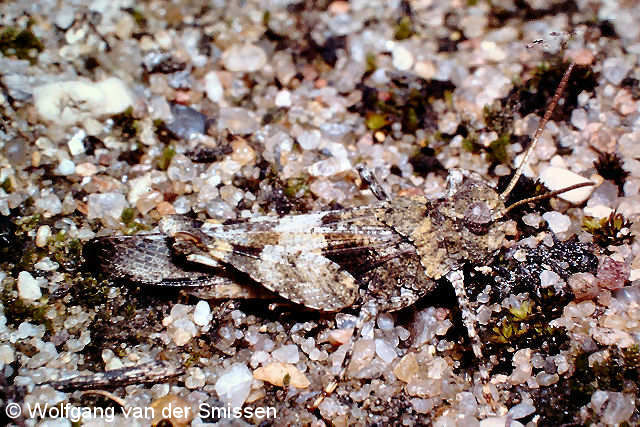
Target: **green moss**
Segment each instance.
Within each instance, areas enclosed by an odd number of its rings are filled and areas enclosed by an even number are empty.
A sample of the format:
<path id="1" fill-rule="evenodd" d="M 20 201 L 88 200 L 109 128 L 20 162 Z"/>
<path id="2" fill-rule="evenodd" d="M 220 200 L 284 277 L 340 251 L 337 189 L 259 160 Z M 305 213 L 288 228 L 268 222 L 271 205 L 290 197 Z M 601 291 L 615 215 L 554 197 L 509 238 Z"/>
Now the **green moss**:
<path id="1" fill-rule="evenodd" d="M 405 117 L 406 127 L 409 129 L 416 129 L 417 131 L 419 124 L 419 119 L 418 114 L 415 108 L 411 107 L 409 107 L 406 111 Z"/>
<path id="2" fill-rule="evenodd" d="M 305 194 L 309 191 L 309 181 L 308 177 L 299 177 L 295 178 L 291 178 L 286 181 L 286 185 L 284 189 L 285 195 L 289 198 L 296 198 Z"/>
<path id="3" fill-rule="evenodd" d="M 42 251 L 34 246 L 30 245 L 24 249 L 22 255 L 14 267 L 14 271 L 18 273 L 21 271 L 33 271 L 33 265 L 40 260 Z"/>
<path id="4" fill-rule="evenodd" d="M 135 22 L 139 28 L 146 28 L 147 24 L 147 20 L 142 11 L 138 10 L 140 9 L 130 8 L 132 9 L 127 9 L 127 11 L 133 18 Z"/>
<path id="5" fill-rule="evenodd" d="M 80 268 L 83 264 L 82 253 L 82 244 L 79 239 L 71 239 L 64 231 L 60 231 L 48 240 L 48 249 L 49 257 L 61 265 L 66 271 L 74 271 Z"/>
<path id="6" fill-rule="evenodd" d="M 490 161 L 493 163 L 501 163 L 506 164 L 510 161 L 507 148 L 511 141 L 510 136 L 506 134 L 500 136 L 495 140 L 490 143 L 488 147 L 485 147 L 478 143 L 476 133 L 470 133 L 462 140 L 462 149 L 477 155 L 482 152 L 486 152 Z"/>
<path id="7" fill-rule="evenodd" d="M 169 129 L 164 121 L 160 119 L 157 119 L 153 121 L 154 128 L 154 132 L 158 140 L 166 144 L 170 144 L 172 142 L 180 139 Z"/>
<path id="8" fill-rule="evenodd" d="M 531 79 L 524 83 L 516 85 L 503 103 L 508 108 L 518 112 L 523 117 L 531 113 L 542 115 L 546 109 L 556 90 L 559 83 L 568 67 L 568 63 L 563 62 L 560 56 L 548 62 L 544 62 L 536 67 Z M 597 78 L 591 67 L 575 66 L 566 88 L 563 98 L 566 102 L 557 106 L 552 115 L 552 120 L 557 121 L 568 120 L 572 111 L 576 107 L 578 94 L 583 91 L 592 92 L 597 84 Z"/>
<path id="9" fill-rule="evenodd" d="M 3 288 L 0 294 L 0 299 L 4 307 L 4 313 L 8 324 L 16 327 L 21 323 L 27 321 L 34 324 L 43 324 L 48 332 L 53 331 L 53 325 L 50 319 L 47 318 L 46 314 L 50 306 L 45 303 L 37 302 L 29 303 L 19 298 L 15 287 L 17 283 L 13 280 L 8 280 L 3 283 Z"/>
<path id="10" fill-rule="evenodd" d="M 157 165 L 158 169 L 163 170 L 167 170 L 170 164 L 172 159 L 175 155 L 176 153 L 175 149 L 171 146 L 167 146 L 163 151 L 163 152 L 157 161 Z"/>
<path id="11" fill-rule="evenodd" d="M 445 90 L 443 94 L 443 98 L 445 102 L 450 109 L 454 109 L 453 104 L 453 92 L 450 90 Z"/>
<path id="12" fill-rule="evenodd" d="M 487 130 L 496 132 L 499 135 L 497 139 L 491 142 L 487 150 L 490 160 L 494 163 L 508 164 L 510 160 L 507 149 L 508 146 L 511 142 L 511 135 L 513 132 L 513 119 L 515 112 L 514 105 L 509 104 L 509 102 L 496 101 L 493 105 L 486 105 L 483 109 L 483 116 Z"/>
<path id="13" fill-rule="evenodd" d="M 28 60 L 32 63 L 36 62 L 37 56 L 34 52 L 41 52 L 45 47 L 30 29 L 19 30 L 14 27 L 5 27 L 0 33 L 0 51 L 5 56 L 15 56 L 20 59 Z"/>
<path id="14" fill-rule="evenodd" d="M 509 164 L 509 156 L 507 150 L 507 148 L 510 143 L 510 135 L 504 134 L 494 141 L 490 143 L 488 149 L 489 159 L 493 162 L 505 164 Z"/>
<path id="15" fill-rule="evenodd" d="M 287 108 L 283 107 L 269 107 L 266 112 L 262 119 L 262 125 L 265 126 L 272 123 L 277 123 L 283 121 L 287 116 Z"/>
<path id="16" fill-rule="evenodd" d="M 394 38 L 397 40 L 404 40 L 410 38 L 414 33 L 413 29 L 413 25 L 409 16 L 403 16 L 398 22 L 394 30 Z"/>
<path id="17" fill-rule="evenodd" d="M 597 389 L 622 392 L 628 391 L 626 381 L 632 381 L 638 385 L 639 377 L 639 366 L 640 358 L 638 354 L 637 346 L 630 349 L 621 349 L 617 348 L 611 349 L 609 358 L 602 363 L 594 363 L 591 369 L 594 381 L 597 383 Z"/>
<path id="18" fill-rule="evenodd" d="M 114 123 L 114 128 L 120 130 L 122 136 L 128 139 L 133 138 L 138 135 L 140 129 L 140 125 L 139 121 L 134 118 L 133 113 L 133 107 L 128 107 L 124 112 L 111 116 Z"/>
<path id="19" fill-rule="evenodd" d="M 492 105 L 486 105 L 483 109 L 483 117 L 488 130 L 494 131 L 499 135 L 509 134 L 513 133 L 513 123 L 514 111 L 509 105 L 505 105 L 501 102 L 497 102 Z"/>
<path id="20" fill-rule="evenodd" d="M 368 129 L 374 131 L 381 129 L 388 125 L 392 122 L 391 118 L 385 114 L 375 113 L 371 113 L 366 116 L 365 123 Z"/>
<path id="21" fill-rule="evenodd" d="M 549 325 L 550 318 L 544 312 L 544 308 L 531 300 L 525 300 L 517 307 L 512 307 L 507 310 L 502 311 L 500 319 L 491 328 L 492 334 L 489 335 L 489 341 L 496 344 L 507 344 L 512 347 L 517 348 L 533 347 L 538 348 L 543 347 L 545 342 L 558 339 L 562 331 Z"/>
<path id="22" fill-rule="evenodd" d="M 377 70 L 378 66 L 377 65 L 377 57 L 375 53 L 370 52 L 366 54 L 366 71 L 368 72 L 372 72 L 376 70 Z"/>
<path id="23" fill-rule="evenodd" d="M 74 287 L 79 291 L 75 299 L 76 302 L 86 307 L 94 309 L 106 303 L 108 300 L 109 287 L 102 281 L 90 276 L 83 277 L 79 277 L 74 280 Z"/>
<path id="24" fill-rule="evenodd" d="M 480 153 L 483 147 L 477 142 L 477 137 L 474 135 L 470 135 L 463 139 L 462 144 L 462 149 L 469 152 L 476 154 Z"/>
<path id="25" fill-rule="evenodd" d="M 446 98 L 447 91 L 452 91 L 456 87 L 449 81 L 428 81 L 415 76 L 397 76 L 390 83 L 388 87 L 383 89 L 366 86 L 362 86 L 362 100 L 350 110 L 357 112 L 365 119 L 365 123 L 370 130 L 379 130 L 393 123 L 401 123 L 403 133 L 413 134 L 419 129 L 432 129 L 436 127 L 437 121 L 437 115 L 433 110 L 431 103 L 436 99 Z"/>
<path id="26" fill-rule="evenodd" d="M 635 238 L 630 232 L 631 222 L 621 214 L 613 211 L 608 218 L 598 218 L 587 216 L 584 218 L 582 228 L 591 234 L 595 243 L 604 248 L 613 245 L 631 244 Z"/>
<path id="27" fill-rule="evenodd" d="M 20 228 L 19 229 L 18 233 L 25 234 L 29 232 L 37 229 L 41 223 L 43 217 L 39 214 L 34 215 L 28 216 L 23 217 L 16 221 L 16 225 Z"/>
<path id="28" fill-rule="evenodd" d="M 10 177 L 7 177 L 2 183 L 1 188 L 7 193 L 11 193 L 16 189 L 14 189 L 12 181 Z"/>
<path id="29" fill-rule="evenodd" d="M 508 310 L 513 315 L 513 319 L 517 321 L 525 321 L 532 313 L 533 304 L 528 300 L 524 300 L 519 307 L 513 307 Z"/>
<path id="30" fill-rule="evenodd" d="M 507 314 L 502 317 L 498 324 L 492 327 L 493 335 L 489 338 L 492 342 L 501 344 L 512 343 L 513 340 L 522 336 L 527 333 L 528 329 L 527 321 L 532 313 L 533 305 L 529 300 L 524 300 L 519 307 L 513 307 L 509 309 Z"/>
<path id="31" fill-rule="evenodd" d="M 192 340 L 183 347 L 183 352 L 188 355 L 187 360 L 183 364 L 186 370 L 190 367 L 195 366 L 199 363 L 201 359 L 206 359 L 212 357 L 213 348 L 209 343 L 203 340 L 196 339 Z"/>
<path id="32" fill-rule="evenodd" d="M 136 215 L 135 210 L 135 209 L 128 207 L 123 209 L 122 213 L 120 218 L 123 223 L 127 225 L 131 223 L 134 219 Z"/>
<path id="33" fill-rule="evenodd" d="M 124 306 L 123 312 L 126 319 L 131 319 L 135 316 L 136 312 L 136 307 L 134 303 L 130 303 Z"/>
<path id="34" fill-rule="evenodd" d="M 123 232 L 123 234 L 128 235 L 133 235 L 138 233 L 141 231 L 147 231 L 151 229 L 151 227 L 145 224 L 141 223 L 137 221 L 132 221 L 134 222 L 129 223 Z"/>
<path id="35" fill-rule="evenodd" d="M 617 347 L 609 347 L 609 358 L 602 363 L 594 363 L 591 367 L 588 360 L 591 353 L 582 353 L 577 356 L 574 362 L 575 370 L 574 375 L 568 379 L 568 388 L 571 397 L 580 407 L 590 401 L 592 393 L 598 390 L 634 393 L 638 390 L 628 389 L 630 385 L 637 385 L 640 380 L 640 353 L 637 345 L 626 349 L 621 349 Z"/>

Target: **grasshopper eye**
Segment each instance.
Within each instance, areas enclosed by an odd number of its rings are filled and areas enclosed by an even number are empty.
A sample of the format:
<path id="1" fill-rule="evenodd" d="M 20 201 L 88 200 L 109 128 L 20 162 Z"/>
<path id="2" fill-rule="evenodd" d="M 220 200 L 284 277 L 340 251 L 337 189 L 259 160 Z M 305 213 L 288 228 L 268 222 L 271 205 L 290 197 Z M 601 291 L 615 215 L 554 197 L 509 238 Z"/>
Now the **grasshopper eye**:
<path id="1" fill-rule="evenodd" d="M 476 225 L 484 225 L 490 223 L 492 220 L 492 212 L 487 203 L 480 201 L 472 204 L 468 207 L 464 214 L 465 222 L 470 223 Z"/>

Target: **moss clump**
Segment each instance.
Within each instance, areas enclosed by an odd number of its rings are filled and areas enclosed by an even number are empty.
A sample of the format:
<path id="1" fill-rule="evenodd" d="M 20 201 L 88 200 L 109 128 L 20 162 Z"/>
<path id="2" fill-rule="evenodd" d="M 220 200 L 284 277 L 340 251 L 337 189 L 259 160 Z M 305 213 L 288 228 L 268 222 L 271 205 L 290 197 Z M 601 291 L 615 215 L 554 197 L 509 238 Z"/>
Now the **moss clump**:
<path id="1" fill-rule="evenodd" d="M 582 228 L 591 234 L 595 243 L 604 248 L 613 245 L 632 244 L 634 237 L 630 232 L 631 222 L 625 218 L 622 214 L 613 211 L 608 218 L 596 218 L 588 216 L 584 218 Z"/>
<path id="2" fill-rule="evenodd" d="M 503 104 L 505 103 L 499 101 L 491 105 L 486 105 L 483 109 L 483 117 L 488 130 L 494 131 L 499 135 L 509 134 L 513 133 L 513 120 L 514 115 L 513 106 Z"/>
<path id="3" fill-rule="evenodd" d="M 436 152 L 428 146 L 423 146 L 416 153 L 409 158 L 409 162 L 412 166 L 415 173 L 421 176 L 426 177 L 431 172 L 447 172 L 436 156 Z"/>
<path id="4" fill-rule="evenodd" d="M 515 112 L 515 106 L 508 100 L 495 101 L 492 105 L 488 105 L 483 108 L 483 117 L 488 130 L 498 133 L 498 138 L 490 143 L 489 147 L 486 150 L 492 163 L 497 163 L 508 164 L 510 160 L 507 149 L 508 145 L 512 142 L 513 126 L 513 119 Z"/>
<path id="5" fill-rule="evenodd" d="M 108 302 L 109 287 L 106 282 L 99 277 L 95 278 L 85 272 L 81 272 L 71 279 L 71 287 L 72 299 L 76 305 L 80 305 L 90 309 L 95 309 Z"/>
<path id="6" fill-rule="evenodd" d="M 26 234 L 30 231 L 33 231 L 37 229 L 41 223 L 42 217 L 39 213 L 34 215 L 28 216 L 23 217 L 16 221 L 16 224 L 19 228 L 18 233 L 22 235 Z"/>
<path id="7" fill-rule="evenodd" d="M 7 177 L 2 183 L 1 188 L 7 193 L 12 193 L 15 189 L 13 185 L 12 181 L 10 177 Z"/>
<path id="8" fill-rule="evenodd" d="M 120 130 L 121 134 L 124 138 L 129 139 L 133 138 L 139 134 L 140 124 L 138 120 L 134 118 L 133 113 L 133 107 L 128 107 L 124 112 L 111 116 L 114 124 L 114 128 Z"/>
<path id="9" fill-rule="evenodd" d="M 5 27 L 0 33 L 0 51 L 5 56 L 15 56 L 20 59 L 28 60 L 32 63 L 36 62 L 37 56 L 34 52 L 40 52 L 44 50 L 44 46 L 41 42 L 30 29 L 26 29 L 20 30 L 14 27 Z"/>
<path id="10" fill-rule="evenodd" d="M 542 115 L 553 96 L 569 64 L 558 59 L 549 62 L 545 62 L 539 65 L 534 72 L 532 78 L 522 84 L 515 86 L 507 97 L 502 100 L 503 105 L 518 111 L 523 117 L 531 113 Z M 572 111 L 577 105 L 577 98 L 580 92 L 585 91 L 589 92 L 593 91 L 597 83 L 597 77 L 590 67 L 576 66 L 573 71 L 566 88 L 564 96 L 565 102 L 557 106 L 552 115 L 552 120 L 559 122 L 568 120 Z"/>
<path id="11" fill-rule="evenodd" d="M 184 362 L 183 366 L 186 368 L 199 365 L 201 359 L 205 359 L 210 358 L 214 354 L 215 350 L 212 345 L 208 342 L 204 340 L 200 339 L 195 339 L 190 341 L 185 345 L 184 349 L 184 353 L 188 355 L 188 359 Z"/>
<path id="12" fill-rule="evenodd" d="M 492 163 L 497 163 L 508 164 L 510 159 L 507 151 L 507 147 L 510 143 L 510 135 L 504 134 L 489 144 L 488 150 L 489 158 Z"/>
<path id="13" fill-rule="evenodd" d="M 402 16 L 399 20 L 395 27 L 394 32 L 394 38 L 397 40 L 404 40 L 410 38 L 414 33 L 413 26 L 410 16 Z"/>
<path id="14" fill-rule="evenodd" d="M 640 382 L 640 348 L 636 345 L 625 349 L 621 349 L 617 347 L 610 348 L 610 357 L 602 363 L 594 363 L 591 369 L 593 381 L 597 383 L 597 389 L 622 392 L 628 392 L 637 393 Z"/>
<path id="15" fill-rule="evenodd" d="M 131 235 L 136 234 L 141 231 L 148 230 L 151 228 L 148 225 L 135 221 L 136 215 L 136 210 L 133 208 L 124 208 L 121 214 L 120 220 L 124 223 L 126 228 L 123 232 L 126 235 Z"/>
<path id="16" fill-rule="evenodd" d="M 371 72 L 375 71 L 378 67 L 376 54 L 370 52 L 366 54 L 366 70 L 367 72 Z"/>
<path id="17" fill-rule="evenodd" d="M 147 27 L 147 19 L 144 14 L 143 12 L 138 9 L 132 8 L 125 9 L 125 11 L 129 13 L 132 17 L 139 28 L 143 29 Z"/>
<path id="18" fill-rule="evenodd" d="M 145 224 L 141 223 L 137 221 L 133 221 L 132 223 L 128 224 L 126 228 L 123 230 L 123 234 L 128 235 L 133 235 L 138 233 L 142 231 L 147 231 L 151 229 L 151 227 Z"/>
<path id="19" fill-rule="evenodd" d="M 374 131 L 381 129 L 386 126 L 393 122 L 393 120 L 390 115 L 370 112 L 365 119 L 365 123 L 368 129 Z"/>
<path id="20" fill-rule="evenodd" d="M 591 367 L 588 360 L 591 353 L 580 353 L 573 362 L 575 369 L 573 375 L 568 378 L 561 378 L 560 382 L 550 387 L 544 387 L 531 390 L 531 396 L 540 416 L 539 425 L 587 425 L 598 420 L 586 420 L 578 418 L 582 407 L 590 402 L 593 393 L 597 390 L 601 390 L 637 394 L 640 377 L 640 350 L 638 346 L 634 346 L 627 349 L 621 349 L 617 347 L 608 347 L 609 357 L 604 363 L 595 363 Z"/>
<path id="21" fill-rule="evenodd" d="M 550 326 L 550 321 L 561 315 L 548 310 L 545 304 L 532 298 L 522 301 L 521 306 L 503 309 L 501 313 L 493 315 L 489 322 L 488 329 L 480 331 L 481 338 L 486 342 L 485 349 L 485 354 L 495 357 L 500 362 L 493 371 L 508 374 L 512 371 L 512 356 L 515 351 L 526 348 L 535 348 L 543 354 L 554 355 L 567 348 L 569 338 L 564 329 Z M 558 307 L 562 310 L 563 302 L 559 302 L 557 296 L 553 295 Z"/>
<path id="22" fill-rule="evenodd" d="M 125 224 L 128 224 L 132 222 L 135 218 L 135 209 L 131 208 L 124 208 L 122 212 L 120 217 L 121 221 Z"/>
<path id="23" fill-rule="evenodd" d="M 167 170 L 170 164 L 172 159 L 176 153 L 175 149 L 171 146 L 166 146 L 161 155 L 157 160 L 157 168 L 161 170 Z"/>
<path id="24" fill-rule="evenodd" d="M 388 128 L 392 123 L 401 123 L 403 133 L 413 134 L 419 129 L 433 129 L 437 127 L 437 116 L 430 104 L 436 99 L 442 99 L 446 97 L 448 92 L 452 92 L 455 87 L 451 82 L 428 81 L 414 76 L 397 76 L 385 90 L 363 85 L 358 86 L 363 93 L 362 100 L 357 104 L 349 109 L 358 113 L 365 118 L 365 123 L 370 130 L 380 130 Z"/>
<path id="25" fill-rule="evenodd" d="M 309 177 L 300 177 L 296 178 L 291 178 L 286 181 L 286 185 L 284 189 L 284 194 L 289 198 L 295 199 L 293 198 L 301 197 L 309 191 Z"/>
<path id="26" fill-rule="evenodd" d="M 269 124 L 274 123 L 282 122 L 287 116 L 287 109 L 284 107 L 269 107 L 262 119 L 262 125 L 265 126 Z"/>
<path id="27" fill-rule="evenodd" d="M 529 300 L 525 300 L 517 307 L 511 307 L 498 323 L 492 327 L 493 335 L 489 337 L 491 342 L 504 344 L 508 343 L 511 344 L 517 339 L 525 335 L 532 329 L 529 320 L 533 319 L 533 315 L 534 303 Z M 541 325 L 534 323 L 533 328 L 534 333 Z M 539 332 L 543 332 L 541 329 Z"/>
<path id="28" fill-rule="evenodd" d="M 476 154 L 478 154 L 482 151 L 484 147 L 478 143 L 477 136 L 474 134 L 470 134 L 464 138 L 461 145 L 463 150 Z"/>
<path id="29" fill-rule="evenodd" d="M 169 144 L 174 141 L 178 141 L 180 139 L 169 129 L 164 121 L 160 119 L 156 119 L 153 123 L 154 127 L 154 132 L 159 141 L 164 143 Z"/>
<path id="30" fill-rule="evenodd" d="M 69 238 L 67 234 L 63 231 L 59 231 L 56 235 L 49 239 L 48 246 L 48 250 L 50 258 L 60 264 L 66 271 L 76 271 L 81 267 L 83 262 L 82 255 L 82 243 L 77 239 Z"/>
<path id="31" fill-rule="evenodd" d="M 16 288 L 16 282 L 13 280 L 5 280 L 3 288 L 0 294 L 0 300 L 4 307 L 4 314 L 9 325 L 16 327 L 21 323 L 27 321 L 31 323 L 44 325 L 47 331 L 53 331 L 53 325 L 51 319 L 47 318 L 46 314 L 49 308 L 48 304 L 28 303 L 19 298 Z"/>
<path id="32" fill-rule="evenodd" d="M 623 187 L 626 180 L 630 173 L 624 169 L 622 159 L 615 153 L 599 153 L 598 159 L 594 162 L 594 166 L 600 175 L 605 179 L 613 181 L 618 187 L 618 193 L 623 195 Z"/>
<path id="33" fill-rule="evenodd" d="M 34 264 L 38 262 L 42 256 L 43 251 L 33 245 L 25 245 L 22 252 L 21 257 L 17 261 L 13 269 L 17 275 L 20 271 L 33 271 Z"/>

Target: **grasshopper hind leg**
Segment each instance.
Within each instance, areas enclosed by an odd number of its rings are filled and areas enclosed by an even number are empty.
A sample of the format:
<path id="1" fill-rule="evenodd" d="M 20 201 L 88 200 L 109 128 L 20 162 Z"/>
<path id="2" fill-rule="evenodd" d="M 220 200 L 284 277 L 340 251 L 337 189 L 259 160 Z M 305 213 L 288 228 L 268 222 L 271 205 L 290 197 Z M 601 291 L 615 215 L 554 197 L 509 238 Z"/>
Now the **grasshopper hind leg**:
<path id="1" fill-rule="evenodd" d="M 462 315 L 462 320 L 472 345 L 472 349 L 476 358 L 480 363 L 479 369 L 480 381 L 482 385 L 482 393 L 485 400 L 492 408 L 495 412 L 495 403 L 491 387 L 489 374 L 491 369 L 491 362 L 483 357 L 482 342 L 476 330 L 476 325 L 478 321 L 476 313 L 466 292 L 464 281 L 464 275 L 462 270 L 452 270 L 446 276 L 454 289 Z"/>
<path id="2" fill-rule="evenodd" d="M 476 358 L 483 361 L 482 344 L 476 330 L 477 318 L 465 289 L 463 272 L 460 270 L 451 270 L 446 276 L 452 286 L 453 286 L 462 315 L 462 320 L 471 341 L 472 349 Z"/>
<path id="3" fill-rule="evenodd" d="M 345 378 L 350 363 L 352 358 L 353 351 L 353 347 L 356 341 L 360 339 L 365 325 L 370 321 L 376 319 L 378 308 L 376 304 L 371 302 L 362 306 L 360 312 L 359 316 L 354 327 L 352 335 L 347 344 L 349 346 L 341 365 L 339 373 L 331 379 L 309 408 L 312 410 L 316 410 L 323 401 L 327 397 L 333 393 L 341 380 Z"/>

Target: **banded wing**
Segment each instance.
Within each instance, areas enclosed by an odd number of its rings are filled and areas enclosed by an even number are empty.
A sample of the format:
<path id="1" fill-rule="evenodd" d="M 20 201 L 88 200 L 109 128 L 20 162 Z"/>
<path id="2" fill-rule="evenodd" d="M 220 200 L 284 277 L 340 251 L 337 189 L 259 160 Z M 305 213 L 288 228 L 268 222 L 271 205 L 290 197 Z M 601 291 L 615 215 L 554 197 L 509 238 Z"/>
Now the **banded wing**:
<path id="1" fill-rule="evenodd" d="M 99 237 L 91 240 L 83 247 L 83 253 L 90 269 L 96 271 L 101 271 L 111 279 L 128 281 L 152 286 L 173 287 L 183 287 L 192 290 L 196 296 L 221 299 L 232 298 L 271 298 L 275 297 L 246 277 L 238 277 L 221 268 L 213 270 L 202 265 L 186 261 L 183 256 L 176 255 L 171 246 L 170 238 L 161 233 L 127 236 Z"/>
<path id="2" fill-rule="evenodd" d="M 258 217 L 245 222 L 227 225 L 203 223 L 194 224 L 192 220 L 177 216 L 165 219 L 161 225 L 163 231 L 174 238 L 176 251 L 184 253 L 191 261 L 221 263 L 243 272 L 268 289 L 291 301 L 316 310 L 331 312 L 353 305 L 357 299 L 375 299 L 382 308 L 396 310 L 410 305 L 433 287 L 433 282 L 424 275 L 414 246 L 400 234 L 380 220 L 389 207 L 386 203 L 377 206 L 283 217 Z M 359 293 L 360 284 L 366 287 Z"/>

